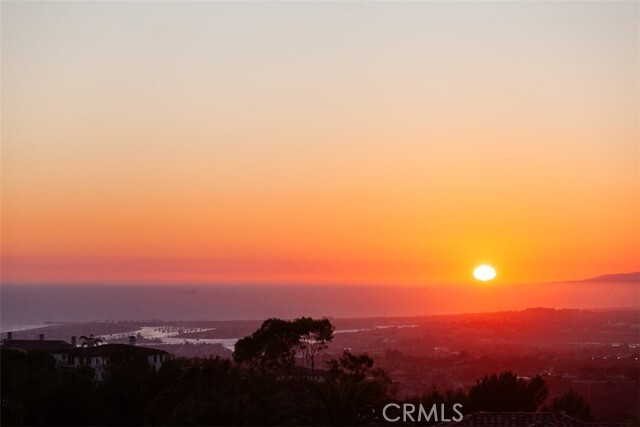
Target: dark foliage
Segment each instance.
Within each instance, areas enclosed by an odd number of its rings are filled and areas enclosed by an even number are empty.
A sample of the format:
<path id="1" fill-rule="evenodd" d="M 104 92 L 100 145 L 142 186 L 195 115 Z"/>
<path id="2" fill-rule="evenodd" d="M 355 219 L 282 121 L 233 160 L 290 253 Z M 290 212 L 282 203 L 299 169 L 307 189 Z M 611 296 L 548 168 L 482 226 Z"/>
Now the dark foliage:
<path id="1" fill-rule="evenodd" d="M 95 383 L 93 369 L 86 367 L 58 373 L 54 368 L 54 361 L 48 354 L 35 352 L 26 354 L 21 352 L 2 350 L 1 355 L 2 407 L 1 419 L 3 425 L 100 425 L 107 424 L 107 406 L 100 395 Z"/>
<path id="2" fill-rule="evenodd" d="M 376 419 L 374 408 L 387 400 L 391 387 L 391 381 L 387 374 L 381 368 L 373 368 L 374 362 L 372 358 L 365 354 L 355 355 L 345 351 L 339 360 L 330 360 L 324 382 L 308 381 L 301 387 L 294 389 L 284 395 L 284 399 L 278 408 L 274 420 L 277 424 L 298 425 L 316 425 L 337 426 L 346 425 L 353 426 L 373 423 Z"/>
<path id="3" fill-rule="evenodd" d="M 408 399 L 407 402 L 416 406 L 421 405 L 425 408 L 432 408 L 435 404 L 438 409 L 439 415 L 443 415 L 449 419 L 458 415 L 453 412 L 453 405 L 458 404 L 462 405 L 461 412 L 466 414 L 470 412 L 465 408 L 469 408 L 469 398 L 466 392 L 461 389 L 455 390 L 448 390 L 441 392 L 434 385 L 431 390 L 421 396 Z M 439 420 L 434 417 L 428 421 L 424 418 L 411 424 L 425 426 L 438 424 Z M 444 413 L 443 410 L 439 408 L 444 408 Z"/>
<path id="4" fill-rule="evenodd" d="M 568 415 L 583 421 L 592 421 L 593 417 L 590 406 L 587 402 L 585 402 L 582 396 L 572 389 L 570 389 L 562 395 L 553 399 L 551 405 L 543 407 L 543 410 L 548 411 L 563 411 Z"/>
<path id="5" fill-rule="evenodd" d="M 278 392 L 273 381 L 269 381 L 261 375 L 248 375 L 229 361 L 217 358 L 194 360 L 174 360 L 169 362 L 167 368 L 176 373 L 171 383 L 165 388 L 149 403 L 145 416 L 145 424 L 158 425 L 266 425 L 271 411 L 271 401 Z"/>
<path id="6" fill-rule="evenodd" d="M 480 411 L 502 411 L 506 412 L 529 411 L 536 411 L 546 398 L 548 393 L 548 388 L 544 381 L 541 377 L 537 376 L 531 379 L 518 378 L 514 373 L 507 371 L 498 375 L 494 374 L 490 376 L 486 375 L 473 386 L 469 391 L 469 401 L 468 408 L 471 412 Z"/>
<path id="7" fill-rule="evenodd" d="M 348 351 L 344 351 L 342 356 L 336 360 L 332 360 L 327 363 L 328 367 L 327 378 L 330 380 L 339 384 L 344 383 L 355 383 L 353 384 L 366 383 L 371 388 L 377 400 L 382 399 L 393 393 L 391 379 L 382 368 L 373 368 L 374 360 L 366 354 L 354 355 Z"/>
<path id="8" fill-rule="evenodd" d="M 265 321 L 258 330 L 251 335 L 238 341 L 235 346 L 234 359 L 237 363 L 265 372 L 280 373 L 286 372 L 291 373 L 295 365 L 295 355 L 300 352 L 305 363 L 311 370 L 315 369 L 315 357 L 318 352 L 326 347 L 327 342 L 332 341 L 334 328 L 327 318 L 316 320 L 309 317 L 304 317 L 289 321 L 273 318 Z"/>
<path id="9" fill-rule="evenodd" d="M 54 360 L 45 353 L 1 350 L 2 425 L 328 425 L 383 425 L 379 410 L 387 403 L 393 402 L 427 406 L 462 404 L 464 413 L 479 411 L 535 411 L 547 397 L 547 386 L 541 378 L 523 379 L 510 372 L 487 376 L 478 381 L 467 393 L 463 390 L 440 392 L 435 388 L 419 397 L 400 402 L 394 400 L 393 384 L 385 371 L 375 366 L 374 360 L 366 354 L 343 353 L 339 359 L 329 361 L 324 378 L 302 373 L 291 375 L 282 372 L 282 368 L 291 368 L 297 351 L 312 358 L 332 337 L 333 327 L 326 318 L 317 322 L 307 317 L 291 322 L 271 319 L 241 344 L 236 355 L 237 362 L 218 358 L 196 359 L 167 359 L 158 371 L 148 365 L 145 359 L 125 354 L 113 356 L 105 368 L 103 381 L 96 381 L 92 367 L 56 370 Z M 589 407 L 578 394 L 571 390 L 551 403 L 550 410 L 562 410 L 583 420 L 591 419 Z M 415 422 L 421 426 L 433 423 Z"/>

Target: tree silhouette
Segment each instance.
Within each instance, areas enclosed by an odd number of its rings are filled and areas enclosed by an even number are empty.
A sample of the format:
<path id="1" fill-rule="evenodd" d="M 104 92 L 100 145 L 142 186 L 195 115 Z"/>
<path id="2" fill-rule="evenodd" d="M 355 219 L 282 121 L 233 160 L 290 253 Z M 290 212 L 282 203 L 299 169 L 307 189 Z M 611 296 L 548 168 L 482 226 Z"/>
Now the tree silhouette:
<path id="1" fill-rule="evenodd" d="M 327 381 L 317 384 L 315 391 L 316 398 L 318 402 L 318 409 L 313 420 L 318 425 L 341 426 L 347 425 L 351 426 L 367 424 L 374 418 L 373 407 L 379 396 L 379 391 L 374 382 L 364 381 L 359 382 L 351 381 L 336 382 L 328 379 Z"/>
<path id="2" fill-rule="evenodd" d="M 545 406 L 543 410 L 554 411 L 563 411 L 568 415 L 583 421 L 592 421 L 593 417 L 590 406 L 583 398 L 581 395 L 572 389 L 570 389 L 561 396 L 554 398 L 550 406 Z"/>
<path id="3" fill-rule="evenodd" d="M 329 361 L 327 365 L 329 369 L 327 375 L 329 379 L 336 381 L 349 381 L 360 382 L 366 380 L 372 380 L 386 386 L 390 385 L 391 381 L 385 371 L 381 368 L 373 368 L 374 361 L 367 353 L 359 354 L 354 354 L 345 350 L 340 358 Z"/>
<path id="4" fill-rule="evenodd" d="M 431 408 L 435 404 L 439 408 L 443 405 L 446 417 L 450 419 L 455 416 L 457 416 L 457 414 L 453 412 L 453 405 L 458 404 L 462 405 L 462 407 L 458 409 L 464 414 L 468 413 L 468 397 L 466 393 L 463 389 L 440 391 L 434 384 L 429 392 L 421 394 L 423 395 L 410 398 L 406 401 L 417 406 L 422 405 L 426 408 Z M 425 426 L 437 424 L 439 421 L 434 417 L 428 421 L 424 418 L 410 424 L 414 425 Z"/>
<path id="5" fill-rule="evenodd" d="M 300 337 L 297 349 L 301 351 L 305 365 L 311 369 L 312 377 L 315 377 L 315 357 L 318 352 L 327 348 L 327 343 L 332 341 L 334 328 L 330 321 L 326 318 L 315 320 L 310 317 L 302 317 L 294 321 L 294 324 Z"/>
<path id="6" fill-rule="evenodd" d="M 472 411 L 504 411 L 508 412 L 525 411 L 535 411 L 542 402 L 546 399 L 548 392 L 548 388 L 543 379 L 539 375 L 531 379 L 518 378 L 513 372 L 507 371 L 499 375 L 493 374 L 489 376 L 486 375 L 473 386 L 469 391 L 469 406 Z"/>
<path id="7" fill-rule="evenodd" d="M 299 350 L 302 354 L 304 362 L 314 369 L 315 363 L 314 359 L 318 352 L 326 347 L 326 343 L 333 339 L 333 327 L 328 319 L 315 320 L 306 316 L 292 321 L 288 321 L 275 318 L 268 319 L 251 335 L 241 339 L 235 344 L 234 358 L 236 362 L 264 372 L 278 373 L 285 372 L 292 372 L 295 365 L 295 356 Z"/>
<path id="8" fill-rule="evenodd" d="M 339 382 L 329 379 L 324 381 L 318 382 L 307 381 L 305 387 L 283 393 L 277 407 L 277 411 L 271 421 L 276 425 L 351 426 L 369 424 L 374 420 L 374 405 L 380 401 L 379 389 L 373 381 L 359 381 L 347 380 Z"/>

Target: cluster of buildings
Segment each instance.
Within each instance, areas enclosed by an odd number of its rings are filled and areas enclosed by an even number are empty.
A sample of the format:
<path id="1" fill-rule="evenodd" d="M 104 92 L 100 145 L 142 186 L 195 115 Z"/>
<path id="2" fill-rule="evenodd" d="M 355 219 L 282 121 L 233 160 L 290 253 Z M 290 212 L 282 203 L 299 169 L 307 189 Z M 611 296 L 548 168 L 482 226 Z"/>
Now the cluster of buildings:
<path id="1" fill-rule="evenodd" d="M 2 341 L 2 349 L 8 349 L 27 353 L 34 352 L 43 352 L 52 356 L 58 369 L 64 370 L 84 366 L 88 366 L 94 369 L 98 381 L 103 380 L 105 373 L 105 368 L 114 358 L 123 357 L 131 357 L 145 360 L 151 367 L 159 369 L 168 356 L 166 351 L 136 345 L 136 336 L 129 336 L 129 344 L 106 344 L 92 335 L 88 337 L 83 336 L 78 338 L 72 335 L 70 343 L 60 340 L 44 340 L 44 334 L 40 334 L 38 340 L 14 339 L 13 332 L 7 332 L 7 338 Z"/>

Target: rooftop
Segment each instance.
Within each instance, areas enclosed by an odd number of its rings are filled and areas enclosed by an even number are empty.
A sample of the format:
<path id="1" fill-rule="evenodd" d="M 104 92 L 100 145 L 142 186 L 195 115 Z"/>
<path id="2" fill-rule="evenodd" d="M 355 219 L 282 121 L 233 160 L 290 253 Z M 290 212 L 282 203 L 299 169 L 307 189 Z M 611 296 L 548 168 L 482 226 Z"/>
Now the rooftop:
<path id="1" fill-rule="evenodd" d="M 61 340 L 15 340 L 5 340 L 2 346 L 3 348 L 20 350 L 25 351 L 64 352 L 74 349 L 70 344 Z"/>
<path id="2" fill-rule="evenodd" d="M 456 427 L 469 426 L 498 427 L 540 427 L 547 426 L 570 427 L 578 426 L 585 427 L 605 427 L 622 426 L 618 424 L 584 422 L 571 417 L 561 412 L 477 412 L 466 416 L 459 422 L 455 423 Z M 451 423 L 446 423 L 437 424 L 440 426 L 451 425 Z"/>

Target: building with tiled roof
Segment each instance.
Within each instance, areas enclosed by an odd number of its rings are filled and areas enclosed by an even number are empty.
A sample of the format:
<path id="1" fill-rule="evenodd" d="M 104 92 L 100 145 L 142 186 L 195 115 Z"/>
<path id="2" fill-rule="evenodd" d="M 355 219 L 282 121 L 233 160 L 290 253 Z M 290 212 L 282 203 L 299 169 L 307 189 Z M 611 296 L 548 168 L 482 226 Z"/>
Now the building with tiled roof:
<path id="1" fill-rule="evenodd" d="M 4 349 L 19 351 L 27 353 L 34 352 L 44 352 L 49 354 L 54 358 L 57 367 L 61 367 L 67 364 L 67 353 L 74 349 L 74 345 L 73 345 L 61 340 L 44 340 L 44 334 L 40 334 L 38 340 L 13 339 L 13 334 L 9 332 L 6 339 L 3 340 L 2 347 Z"/>
<path id="2" fill-rule="evenodd" d="M 436 426 L 446 426 L 465 427 L 470 426 L 493 427 L 544 427 L 548 426 L 561 427 L 622 427 L 622 424 L 599 423 L 584 422 L 571 417 L 562 412 L 477 412 L 465 416 L 461 421 L 453 423 L 441 423 Z"/>
<path id="3" fill-rule="evenodd" d="M 50 353 L 57 352 L 62 352 L 70 350 L 73 348 L 71 344 L 61 340 L 44 340 L 43 338 L 38 340 L 5 340 L 3 344 L 3 348 L 8 349 L 13 349 L 24 352 L 41 351 Z"/>
<path id="4" fill-rule="evenodd" d="M 135 346 L 135 337 L 130 337 L 129 344 L 101 344 L 102 340 L 90 336 L 81 347 L 76 344 L 76 337 L 72 337 L 72 344 L 59 340 L 44 340 L 44 335 L 40 334 L 39 340 L 17 340 L 9 333 L 7 339 L 3 340 L 2 348 L 25 352 L 46 352 L 54 358 L 57 369 L 69 369 L 84 366 L 90 366 L 95 370 L 97 380 L 103 380 L 105 366 L 109 364 L 111 359 L 118 356 L 124 356 L 142 358 L 152 367 L 159 369 L 167 357 L 168 353 L 162 350 L 145 347 Z"/>

